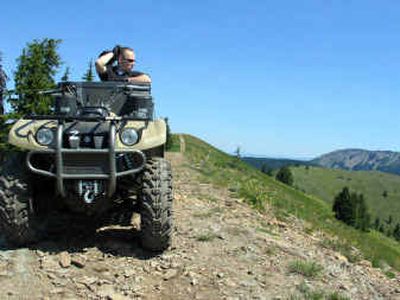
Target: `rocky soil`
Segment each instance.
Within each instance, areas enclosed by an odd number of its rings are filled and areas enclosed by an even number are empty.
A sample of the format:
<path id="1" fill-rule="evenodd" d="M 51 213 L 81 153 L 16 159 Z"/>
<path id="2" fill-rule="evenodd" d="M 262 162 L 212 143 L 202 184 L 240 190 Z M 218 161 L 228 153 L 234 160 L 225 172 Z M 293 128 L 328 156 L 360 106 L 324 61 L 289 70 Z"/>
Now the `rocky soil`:
<path id="1" fill-rule="evenodd" d="M 62 237 L 55 240 L 42 242 L 28 248 L 10 249 L 2 241 L 0 251 L 0 299 L 241 299 L 321 299 L 340 295 L 352 299 L 400 299 L 400 275 L 392 273 L 391 279 L 380 270 L 373 268 L 367 260 L 352 264 L 342 255 L 321 245 L 327 237 L 317 233 L 307 234 L 302 223 L 295 219 L 284 223 L 275 219 L 271 212 L 259 213 L 250 208 L 239 199 L 233 198 L 229 191 L 198 182 L 196 171 L 190 168 L 181 153 L 169 154 L 174 170 L 174 205 L 175 227 L 172 247 L 164 253 L 157 255 L 143 251 L 138 244 L 139 216 L 134 216 L 131 227 L 108 227 L 100 229 L 94 234 L 87 234 L 68 225 Z M 293 272 L 293 264 L 300 261 L 320 268 L 311 275 Z"/>

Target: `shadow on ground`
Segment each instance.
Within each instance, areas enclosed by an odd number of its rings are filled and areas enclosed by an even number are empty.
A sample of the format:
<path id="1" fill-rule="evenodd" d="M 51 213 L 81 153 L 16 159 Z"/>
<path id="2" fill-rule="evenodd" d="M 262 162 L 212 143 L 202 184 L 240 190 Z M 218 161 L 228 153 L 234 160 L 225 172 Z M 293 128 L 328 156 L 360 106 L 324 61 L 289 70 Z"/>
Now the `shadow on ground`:
<path id="1" fill-rule="evenodd" d="M 141 247 L 139 237 L 140 231 L 130 226 L 113 226 L 103 227 L 96 230 L 92 228 L 84 228 L 75 224 L 69 224 L 69 226 L 55 232 L 47 233 L 45 237 L 38 242 L 27 246 L 31 250 L 39 250 L 47 253 L 56 254 L 66 251 L 71 254 L 74 253 L 82 253 L 86 252 L 91 248 L 96 248 L 103 253 L 123 257 L 133 257 L 144 260 L 150 259 L 161 254 L 158 252 L 153 252 L 145 250 Z M 3 237 L 0 237 L 0 251 L 7 251 L 19 249 L 19 248 L 8 244 Z"/>

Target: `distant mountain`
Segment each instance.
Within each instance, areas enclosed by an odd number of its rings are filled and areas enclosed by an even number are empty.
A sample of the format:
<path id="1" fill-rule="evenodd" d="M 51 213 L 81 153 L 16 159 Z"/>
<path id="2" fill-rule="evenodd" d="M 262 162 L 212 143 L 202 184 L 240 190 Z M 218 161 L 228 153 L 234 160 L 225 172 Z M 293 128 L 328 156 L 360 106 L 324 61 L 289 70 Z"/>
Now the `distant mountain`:
<path id="1" fill-rule="evenodd" d="M 400 153 L 391 151 L 371 151 L 359 149 L 347 149 L 343 150 L 338 150 L 321 156 L 315 159 L 310 161 L 310 163 L 328 168 L 350 170 L 375 170 L 400 175 Z"/>

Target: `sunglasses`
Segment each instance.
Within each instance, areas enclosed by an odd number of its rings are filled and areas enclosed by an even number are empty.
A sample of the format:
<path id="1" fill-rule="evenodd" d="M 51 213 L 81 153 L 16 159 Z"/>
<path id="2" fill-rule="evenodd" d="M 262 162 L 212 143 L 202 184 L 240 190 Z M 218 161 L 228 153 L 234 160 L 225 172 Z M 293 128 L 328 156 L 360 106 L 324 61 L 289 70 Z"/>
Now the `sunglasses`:
<path id="1" fill-rule="evenodd" d="M 123 58 L 123 60 L 127 62 L 132 63 L 136 61 L 135 59 L 131 59 Z"/>

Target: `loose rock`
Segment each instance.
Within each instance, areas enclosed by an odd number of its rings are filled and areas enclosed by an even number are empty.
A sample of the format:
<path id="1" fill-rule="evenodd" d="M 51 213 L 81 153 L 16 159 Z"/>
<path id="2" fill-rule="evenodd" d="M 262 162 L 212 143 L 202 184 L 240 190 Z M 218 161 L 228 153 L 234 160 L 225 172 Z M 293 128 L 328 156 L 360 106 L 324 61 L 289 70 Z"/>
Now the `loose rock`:
<path id="1" fill-rule="evenodd" d="M 86 263 L 86 258 L 82 256 L 75 256 L 71 258 L 71 263 L 77 267 L 80 268 L 84 268 Z"/>
<path id="2" fill-rule="evenodd" d="M 61 252 L 59 256 L 59 263 L 61 267 L 66 268 L 70 267 L 71 265 L 71 257 L 68 252 L 64 252 L 66 251 L 62 252 Z"/>

